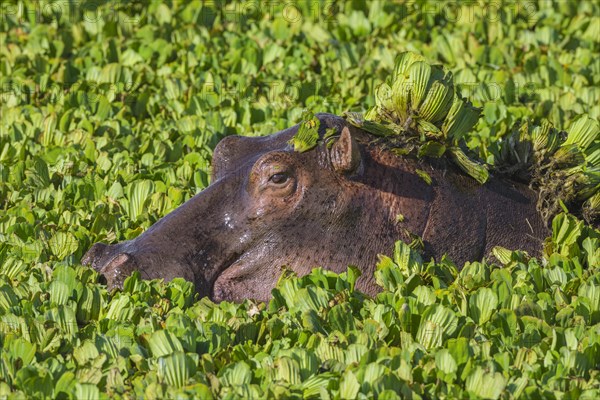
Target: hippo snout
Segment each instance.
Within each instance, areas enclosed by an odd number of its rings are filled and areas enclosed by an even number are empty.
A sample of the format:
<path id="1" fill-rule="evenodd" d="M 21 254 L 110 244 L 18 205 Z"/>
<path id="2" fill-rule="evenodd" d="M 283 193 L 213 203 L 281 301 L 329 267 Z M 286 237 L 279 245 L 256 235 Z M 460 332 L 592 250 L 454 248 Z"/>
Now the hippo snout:
<path id="1" fill-rule="evenodd" d="M 84 256 L 81 261 L 82 264 L 90 266 L 106 277 L 108 288 L 122 287 L 124 281 L 134 270 L 139 270 L 137 261 L 133 255 L 120 251 L 114 247 L 101 243 L 95 243 Z"/>
<path id="2" fill-rule="evenodd" d="M 196 275 L 185 260 L 175 257 L 166 249 L 161 247 L 155 242 L 143 242 L 138 238 L 133 240 L 111 245 L 100 243 L 94 244 L 82 258 L 81 263 L 93 268 L 105 277 L 108 289 L 122 288 L 125 280 L 129 276 L 135 271 L 139 271 L 143 279 L 162 279 L 169 281 L 177 277 L 183 278 L 196 284 L 196 289 L 202 294 L 210 294 L 210 284 L 202 276 L 197 279 Z"/>

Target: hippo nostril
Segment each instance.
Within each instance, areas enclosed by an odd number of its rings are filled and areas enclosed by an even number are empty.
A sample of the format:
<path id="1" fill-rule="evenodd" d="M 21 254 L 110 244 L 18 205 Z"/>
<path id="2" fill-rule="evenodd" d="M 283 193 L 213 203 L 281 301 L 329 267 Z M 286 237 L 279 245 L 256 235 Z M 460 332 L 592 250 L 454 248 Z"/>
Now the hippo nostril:
<path id="1" fill-rule="evenodd" d="M 101 243 L 95 243 L 88 251 L 81 260 L 82 264 L 90 266 L 102 274 L 109 288 L 121 287 L 124 281 L 133 271 L 137 270 L 138 265 L 135 257 L 127 253 L 119 252 L 119 246 L 111 246 Z"/>
<path id="2" fill-rule="evenodd" d="M 95 243 L 86 253 L 81 260 L 81 264 L 90 266 L 97 270 L 101 268 L 101 265 L 99 265 L 99 261 L 109 246 L 103 243 Z"/>
<path id="3" fill-rule="evenodd" d="M 102 266 L 100 271 L 106 278 L 109 287 L 122 287 L 124 281 L 133 271 L 138 270 L 136 260 L 130 254 L 124 253 L 119 253 Z"/>

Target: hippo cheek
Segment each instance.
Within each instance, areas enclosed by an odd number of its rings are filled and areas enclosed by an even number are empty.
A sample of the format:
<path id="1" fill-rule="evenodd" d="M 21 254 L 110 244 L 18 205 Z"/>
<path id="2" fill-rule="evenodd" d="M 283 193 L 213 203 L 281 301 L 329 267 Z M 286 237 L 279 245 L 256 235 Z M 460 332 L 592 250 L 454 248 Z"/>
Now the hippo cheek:
<path id="1" fill-rule="evenodd" d="M 261 301 L 268 301 L 271 297 L 271 291 L 275 286 L 281 274 L 280 264 L 276 262 L 265 264 L 255 260 L 241 259 L 236 262 L 226 269 L 218 276 L 213 285 L 212 296 L 212 300 L 216 302 L 225 301 L 232 301 L 241 302 L 249 298 Z"/>

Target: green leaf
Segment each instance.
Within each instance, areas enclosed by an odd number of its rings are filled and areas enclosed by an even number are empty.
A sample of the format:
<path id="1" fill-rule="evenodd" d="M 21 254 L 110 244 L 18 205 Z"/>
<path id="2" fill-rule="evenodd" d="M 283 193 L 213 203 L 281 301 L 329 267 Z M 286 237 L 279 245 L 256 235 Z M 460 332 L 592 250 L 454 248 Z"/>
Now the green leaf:
<path id="1" fill-rule="evenodd" d="M 427 63 L 423 61 L 416 61 L 408 69 L 409 78 L 411 83 L 410 98 L 410 107 L 415 110 L 418 110 L 422 103 L 429 87 L 432 71 L 432 67 Z"/>
<path id="2" fill-rule="evenodd" d="M 375 278 L 378 285 L 383 288 L 387 290 L 392 292 L 396 290 L 404 280 L 404 276 L 402 272 L 392 259 L 386 256 L 379 255 L 380 260 L 376 267 Z"/>
<path id="3" fill-rule="evenodd" d="M 431 157 L 438 158 L 445 154 L 446 150 L 446 146 L 443 145 L 437 142 L 432 141 L 428 141 L 420 148 L 418 153 L 419 157 Z"/>
<path id="4" fill-rule="evenodd" d="M 394 77 L 394 81 L 391 88 L 392 92 L 392 100 L 394 107 L 392 110 L 398 117 L 401 121 L 405 121 L 410 114 L 412 82 L 408 74 L 402 73 Z"/>
<path id="5" fill-rule="evenodd" d="M 481 111 L 480 109 L 473 107 L 471 103 L 464 100 L 458 95 L 456 93 L 451 107 L 442 125 L 442 130 L 447 138 L 451 139 L 455 142 L 463 138 L 477 123 L 480 117 Z"/>
<path id="6" fill-rule="evenodd" d="M 76 383 L 75 397 L 78 399 L 89 399 L 89 400 L 101 398 L 99 389 L 96 385 L 85 383 Z"/>
<path id="7" fill-rule="evenodd" d="M 500 246 L 495 246 L 492 250 L 492 254 L 503 264 L 508 264 L 511 260 L 512 255 L 512 251 L 509 250 Z"/>
<path id="8" fill-rule="evenodd" d="M 224 368 L 219 372 L 219 376 L 221 380 L 222 385 L 227 386 L 237 386 L 250 383 L 252 379 L 252 373 L 249 365 L 242 361 L 232 364 L 231 364 Z"/>
<path id="9" fill-rule="evenodd" d="M 316 147 L 319 138 L 318 129 L 320 125 L 320 122 L 318 118 L 313 116 L 307 119 L 301 123 L 296 134 L 292 138 L 289 142 L 292 147 L 294 151 L 301 152 L 305 152 L 310 150 Z"/>
<path id="10" fill-rule="evenodd" d="M 78 242 L 72 233 L 68 232 L 57 232 L 52 236 L 48 242 L 51 251 L 57 258 L 61 260 L 74 253 L 78 248 Z"/>
<path id="11" fill-rule="evenodd" d="M 498 296 L 490 288 L 479 288 L 474 294 L 469 297 L 469 316 L 479 325 L 481 325 L 488 321 L 496 310 L 498 303 Z"/>
<path id="12" fill-rule="evenodd" d="M 452 84 L 448 78 L 443 81 L 434 81 L 423 103 L 419 109 L 419 115 L 424 119 L 434 124 L 444 119 L 451 107 L 454 96 L 454 90 Z"/>
<path id="13" fill-rule="evenodd" d="M 394 254 L 394 262 L 400 269 L 404 271 L 409 275 L 415 273 L 422 272 L 424 269 L 423 262 L 420 254 L 408 245 L 402 241 L 398 241 L 395 243 Z"/>
<path id="14" fill-rule="evenodd" d="M 296 361 L 288 357 L 280 357 L 274 361 L 274 365 L 273 365 L 275 373 L 274 379 L 277 381 L 282 381 L 288 384 L 293 385 L 300 384 L 302 381 L 300 373 L 300 367 Z"/>
<path id="15" fill-rule="evenodd" d="M 295 293 L 293 304 L 296 309 L 304 311 L 309 310 L 319 311 L 327 307 L 329 303 L 330 297 L 326 291 L 319 287 L 309 286 L 309 287 L 300 289 Z"/>
<path id="16" fill-rule="evenodd" d="M 182 352 L 183 348 L 178 338 L 172 333 L 166 330 L 159 330 L 154 332 L 150 338 L 148 344 L 153 356 L 158 358 L 159 357 L 167 356 L 173 353 L 178 352 Z"/>
<path id="17" fill-rule="evenodd" d="M 14 290 L 8 285 L 2 285 L 0 288 L 0 306 L 2 310 L 8 310 L 13 307 L 17 306 L 19 303 L 19 298 L 16 294 Z"/>
<path id="18" fill-rule="evenodd" d="M 416 169 L 415 172 L 423 181 L 429 185 L 433 184 L 432 183 L 432 179 L 430 175 L 426 172 L 422 170 L 418 169 Z"/>
<path id="19" fill-rule="evenodd" d="M 339 395 L 341 399 L 355 399 L 358 394 L 360 389 L 360 385 L 356 377 L 352 371 L 347 370 L 341 378 L 340 384 Z"/>
<path id="20" fill-rule="evenodd" d="M 424 57 L 419 54 L 410 51 L 406 51 L 399 54 L 396 59 L 395 64 L 394 75 L 398 76 L 401 75 L 407 74 L 410 66 L 416 62 L 420 61 L 424 61 Z"/>
<path id="21" fill-rule="evenodd" d="M 343 333 L 349 333 L 356 328 L 354 319 L 353 315 L 353 311 L 348 304 L 342 304 L 334 306 L 330 309 L 327 315 L 327 319 L 331 327 Z"/>
<path id="22" fill-rule="evenodd" d="M 122 71 L 122 67 L 117 63 L 109 63 L 103 67 L 100 73 L 99 82 L 102 83 L 108 83 L 113 84 L 118 83 L 121 79 Z"/>
<path id="23" fill-rule="evenodd" d="M 160 25 L 167 24 L 171 22 L 172 17 L 170 8 L 165 4 L 162 4 L 162 3 L 157 6 L 155 14 L 156 18 Z"/>
<path id="24" fill-rule="evenodd" d="M 476 367 L 467 378 L 465 383 L 467 391 L 484 399 L 498 399 L 506 386 L 507 382 L 503 375 L 497 372 L 486 372 L 480 367 Z"/>
<path id="25" fill-rule="evenodd" d="M 143 212 L 146 204 L 154 190 L 154 183 L 149 180 L 142 180 L 136 181 L 127 186 L 127 198 L 129 202 L 126 210 L 129 216 L 132 220 L 136 220 Z"/>
<path id="26" fill-rule="evenodd" d="M 393 94 L 392 89 L 389 85 L 385 83 L 380 83 L 375 90 L 375 99 L 377 106 L 389 110 L 394 110 Z M 352 113 L 348 113 L 348 115 L 352 116 Z"/>
<path id="27" fill-rule="evenodd" d="M 182 352 L 178 351 L 158 358 L 158 376 L 168 384 L 177 388 L 183 387 L 196 372 L 196 367 L 194 362 L 191 357 Z"/>
<path id="28" fill-rule="evenodd" d="M 87 286 L 83 288 L 80 299 L 79 298 L 77 309 L 77 317 L 78 321 L 86 322 L 91 320 L 95 320 L 99 317 L 101 309 L 104 304 L 100 291 L 99 287 L 87 287 Z"/>
<path id="29" fill-rule="evenodd" d="M 65 305 L 70 297 L 72 292 L 72 288 L 71 288 L 65 283 L 58 281 L 52 281 L 49 288 L 50 298 L 52 302 L 58 305 Z"/>
<path id="30" fill-rule="evenodd" d="M 454 147 L 449 148 L 449 152 L 452 158 L 459 167 L 465 172 L 476 180 L 481 184 L 484 184 L 489 179 L 489 174 L 486 168 L 482 165 L 472 160 L 468 157 L 465 154 L 461 149 Z"/>
<path id="31" fill-rule="evenodd" d="M 581 235 L 583 227 L 583 221 L 578 221 L 566 214 L 562 213 L 554 218 L 552 222 L 552 242 L 556 244 L 559 248 L 565 246 L 569 246 L 575 243 L 575 242 Z"/>
<path id="32" fill-rule="evenodd" d="M 438 369 L 446 374 L 452 374 L 456 373 L 457 369 L 457 364 L 449 351 L 445 349 L 438 351 L 435 355 L 435 364 Z"/>
<path id="33" fill-rule="evenodd" d="M 452 310 L 441 305 L 433 304 L 426 308 L 421 318 L 421 322 L 415 339 L 427 349 L 432 349 L 441 346 L 448 337 L 451 337 L 458 328 L 458 318 Z"/>
<path id="34" fill-rule="evenodd" d="M 20 360 L 23 366 L 29 365 L 35 358 L 37 348 L 35 344 L 30 343 L 22 338 L 16 338 L 4 344 L 13 361 Z"/>
<path id="35" fill-rule="evenodd" d="M 585 114 L 582 115 L 573 122 L 571 126 L 567 137 L 563 144 L 565 146 L 575 144 L 582 150 L 586 150 L 596 139 L 600 137 L 600 125 L 598 120 L 592 118 Z"/>
<path id="36" fill-rule="evenodd" d="M 85 340 L 81 346 L 75 348 L 73 352 L 73 356 L 75 360 L 79 366 L 84 366 L 90 362 L 98 358 L 100 354 L 95 344 L 88 340 Z"/>

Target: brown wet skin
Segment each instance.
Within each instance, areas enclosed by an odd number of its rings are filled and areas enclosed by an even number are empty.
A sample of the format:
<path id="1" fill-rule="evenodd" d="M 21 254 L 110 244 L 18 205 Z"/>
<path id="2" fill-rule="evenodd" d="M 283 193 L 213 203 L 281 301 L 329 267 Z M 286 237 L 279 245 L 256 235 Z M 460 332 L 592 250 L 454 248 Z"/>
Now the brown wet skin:
<path id="1" fill-rule="evenodd" d="M 446 253 L 459 265 L 488 256 L 494 246 L 525 250 L 538 255 L 549 230 L 535 210 L 535 193 L 522 184 L 493 178 L 482 186 L 443 160 L 428 161 L 396 156 L 382 146 L 373 144 L 373 138 L 364 132 L 347 124 L 345 119 L 328 114 L 319 114 L 321 135 L 329 128 L 335 128 L 339 135 L 330 147 L 323 145 L 304 153 L 295 152 L 287 142 L 298 131 L 296 126 L 267 137 L 255 138 L 233 136 L 223 139 L 214 150 L 212 182 L 206 189 L 160 220 L 137 238 L 113 245 L 95 244 L 81 260 L 102 273 L 111 287 L 118 286 L 136 269 L 147 279 L 182 277 L 195 283 L 199 293 L 215 300 L 269 299 L 284 264 L 302 276 L 318 265 L 337 272 L 345 271 L 348 265 L 356 265 L 363 271 L 356 288 L 368 294 L 375 294 L 379 290 L 372 277 L 379 254 L 391 254 L 395 241 L 412 239 L 407 232 L 422 237 L 425 245 L 425 258 L 439 258 Z M 425 170 L 433 180 L 430 186 L 416 174 L 415 169 Z M 404 222 L 397 222 L 398 213 L 404 216 Z"/>

